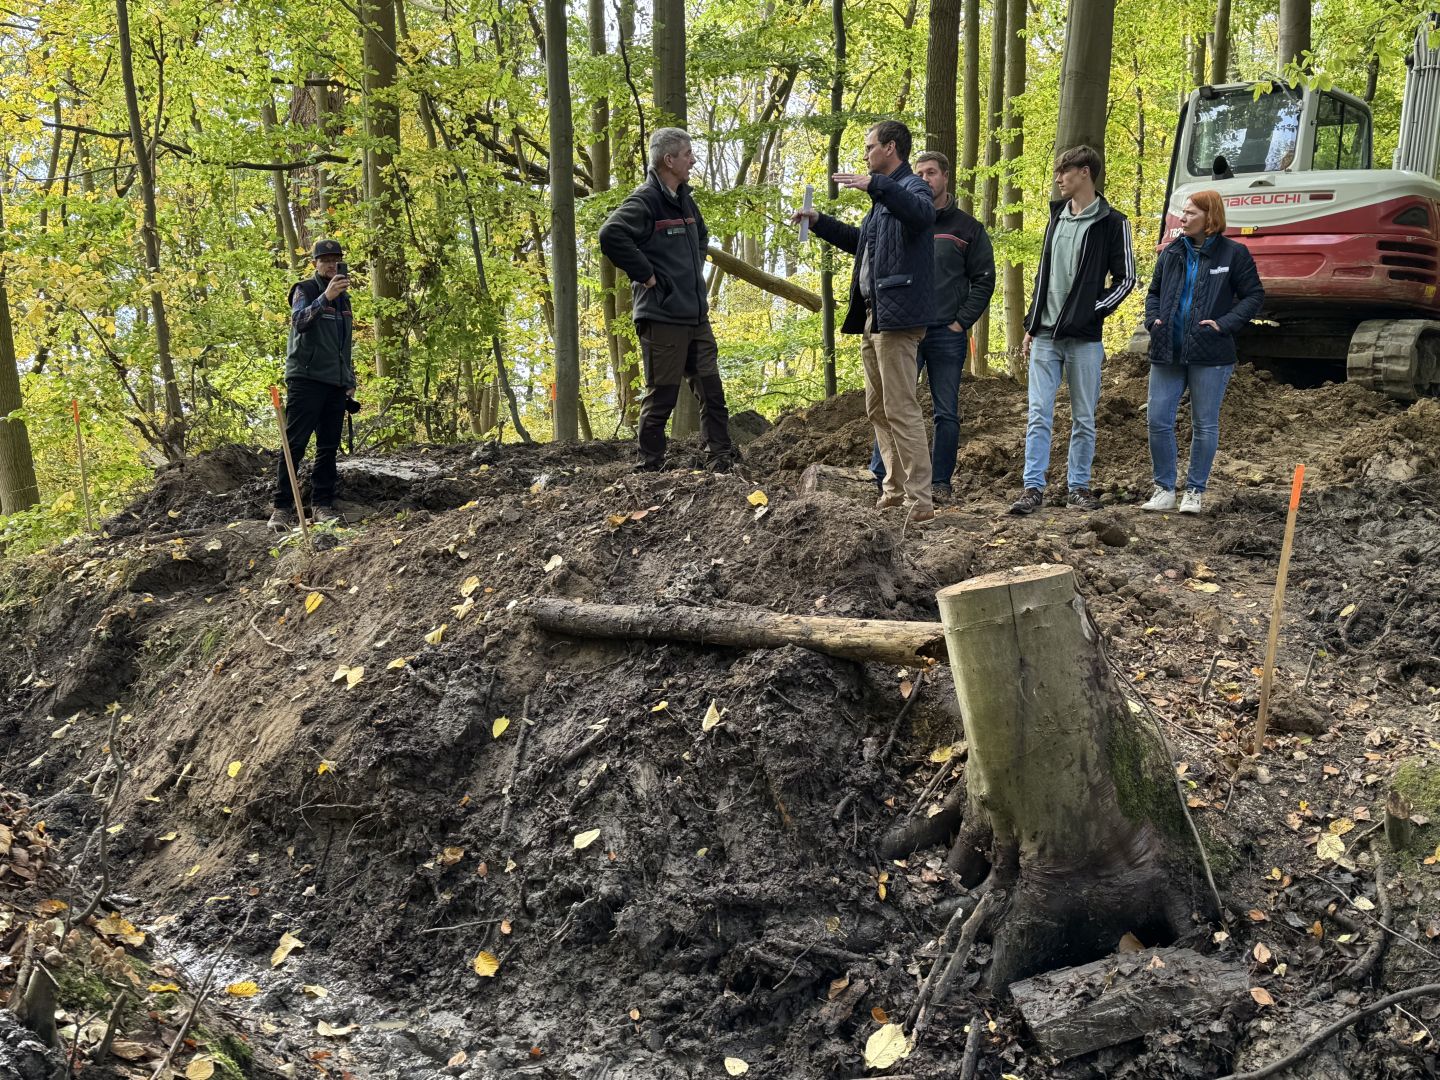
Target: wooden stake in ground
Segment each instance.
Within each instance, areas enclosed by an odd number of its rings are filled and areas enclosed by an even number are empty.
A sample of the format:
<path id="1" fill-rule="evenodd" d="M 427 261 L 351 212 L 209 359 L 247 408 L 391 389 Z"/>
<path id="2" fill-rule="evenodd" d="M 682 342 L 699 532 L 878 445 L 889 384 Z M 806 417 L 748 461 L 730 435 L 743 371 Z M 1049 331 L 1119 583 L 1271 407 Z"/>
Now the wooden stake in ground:
<path id="1" fill-rule="evenodd" d="M 75 426 L 81 478 L 82 493 L 87 525 L 87 531 L 94 531 L 94 526 L 88 488 L 88 472 L 86 455 L 79 415 L 77 399 L 72 398 L 72 411 Z"/>
<path id="2" fill-rule="evenodd" d="M 277 386 L 271 385 L 270 390 L 272 402 L 277 416 L 282 452 L 284 456 L 294 504 L 301 530 L 307 546 L 313 551 L 313 543 L 310 537 L 306 513 L 301 496 L 301 492 L 296 470 L 288 442 L 286 417 Z"/>
<path id="3" fill-rule="evenodd" d="M 1172 778 L 1173 766 L 1154 732 L 1128 706 L 1104 658 L 1098 628 L 1087 612 L 1069 567 L 1046 565 L 984 575 L 941 590 L 937 598 L 969 748 L 966 811 L 949 858 L 963 885 L 1008 894 L 987 927 L 976 928 L 995 945 L 985 979 L 994 992 L 1039 970 L 1088 962 L 1111 952 L 1127 931 L 1148 945 L 1168 941 L 1192 928 L 1191 914 L 1213 906 L 1202 886 L 1201 861 Z"/>
<path id="4" fill-rule="evenodd" d="M 1283 603 L 1300 497 L 1305 471 L 1304 463 L 1295 468 L 1272 608 L 1263 670 L 1258 718 L 1251 751 L 1256 757 L 1261 753 L 1268 719 L 1269 705 L 1280 623 L 1283 611 Z"/>

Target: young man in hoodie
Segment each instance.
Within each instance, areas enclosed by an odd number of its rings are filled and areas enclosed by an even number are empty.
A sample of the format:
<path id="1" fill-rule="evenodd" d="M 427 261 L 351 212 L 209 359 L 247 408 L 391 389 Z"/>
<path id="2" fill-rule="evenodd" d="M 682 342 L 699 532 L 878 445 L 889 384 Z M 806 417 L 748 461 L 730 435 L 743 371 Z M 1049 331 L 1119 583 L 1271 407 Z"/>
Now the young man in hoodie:
<path id="1" fill-rule="evenodd" d="M 932 400 L 934 431 L 931 456 L 933 496 L 939 501 L 950 498 L 959 442 L 959 388 L 968 351 L 970 330 L 987 308 L 995 288 L 996 276 L 992 244 L 981 222 L 959 207 L 949 189 L 950 162 L 943 153 L 927 150 L 915 156 L 914 173 L 928 184 L 936 210 L 934 230 L 934 272 L 935 306 L 933 322 L 920 342 L 917 358 L 919 368 L 926 371 Z M 885 470 L 877 442 L 872 452 L 870 470 L 883 485 Z"/>
<path id="2" fill-rule="evenodd" d="M 729 415 L 718 366 L 718 347 L 708 317 L 708 296 L 703 272 L 709 235 L 688 181 L 696 160 L 689 134 L 678 128 L 659 128 L 650 138 L 650 168 L 646 180 L 608 218 L 598 234 L 602 251 L 633 283 L 633 316 L 640 343 L 646 388 L 640 409 L 637 471 L 660 471 L 664 466 L 667 422 L 676 405 L 683 380 L 687 378 L 700 403 L 700 419 L 707 450 L 706 467 L 726 473 L 738 459 L 728 428 Z"/>
<path id="3" fill-rule="evenodd" d="M 904 510 L 908 524 L 924 527 L 935 521 L 929 447 L 916 390 L 916 360 L 919 344 L 934 321 L 933 242 L 935 207 L 930 189 L 909 167 L 912 134 L 902 122 L 887 119 L 870 127 L 863 146 L 868 173 L 833 175 L 838 186 L 867 193 L 871 206 L 858 227 L 812 210 L 796 212 L 792 221 L 807 215 L 817 236 L 856 257 L 851 279 L 849 308 L 840 330 L 845 334 L 861 334 L 867 414 L 874 428 L 886 473 L 878 508 Z"/>
<path id="4" fill-rule="evenodd" d="M 1038 273 L 1025 326 L 1024 346 L 1029 359 L 1029 396 L 1023 492 L 1010 508 L 1012 514 L 1028 515 L 1043 506 L 1051 446 L 1054 406 L 1062 375 L 1069 386 L 1072 417 L 1067 469 L 1067 506 L 1086 511 L 1100 508 L 1100 500 L 1091 492 L 1091 472 L 1096 440 L 1095 417 L 1101 382 L 1103 321 L 1114 312 L 1136 283 L 1130 224 L 1126 218 L 1096 191 L 1103 174 L 1100 156 L 1095 150 L 1082 144 L 1059 155 L 1054 174 L 1060 198 L 1052 202 Z"/>

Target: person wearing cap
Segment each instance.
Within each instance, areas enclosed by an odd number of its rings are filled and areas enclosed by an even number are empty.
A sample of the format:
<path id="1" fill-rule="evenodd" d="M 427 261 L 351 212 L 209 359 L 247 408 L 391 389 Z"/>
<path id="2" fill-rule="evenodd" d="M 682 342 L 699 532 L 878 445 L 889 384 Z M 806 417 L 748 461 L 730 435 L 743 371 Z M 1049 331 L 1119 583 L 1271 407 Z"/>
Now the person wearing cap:
<path id="1" fill-rule="evenodd" d="M 315 275 L 292 286 L 289 296 L 291 313 L 285 372 L 286 392 L 286 439 L 297 470 L 313 435 L 315 442 L 315 459 L 311 477 L 311 494 L 316 522 L 340 520 L 334 505 L 337 482 L 336 460 L 346 411 L 354 397 L 356 378 L 352 358 L 353 326 L 348 274 L 338 273 L 344 251 L 337 240 L 317 240 L 312 251 Z M 284 532 L 299 523 L 286 467 L 283 457 L 279 464 L 270 528 Z"/>

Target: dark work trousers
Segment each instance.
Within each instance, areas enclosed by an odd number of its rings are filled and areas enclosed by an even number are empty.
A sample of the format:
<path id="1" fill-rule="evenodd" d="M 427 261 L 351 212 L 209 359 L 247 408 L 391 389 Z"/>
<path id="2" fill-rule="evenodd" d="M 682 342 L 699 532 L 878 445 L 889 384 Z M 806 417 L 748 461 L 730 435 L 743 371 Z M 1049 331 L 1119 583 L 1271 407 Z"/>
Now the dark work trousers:
<path id="1" fill-rule="evenodd" d="M 286 437 L 297 472 L 313 434 L 315 441 L 315 461 L 311 477 L 311 502 L 318 506 L 332 506 L 335 497 L 337 478 L 336 457 L 340 445 L 347 394 L 346 388 L 309 379 L 291 378 L 286 381 Z M 294 501 L 283 454 L 278 466 L 278 479 L 274 503 L 277 509 L 294 509 Z"/>
<path id="2" fill-rule="evenodd" d="M 640 410 L 638 441 L 640 461 L 644 464 L 658 467 L 663 464 L 666 446 L 665 427 L 678 400 L 682 381 L 687 379 L 700 404 L 700 420 L 708 458 L 715 459 L 731 457 L 734 453 L 728 426 L 729 416 L 718 368 L 718 347 L 708 320 L 698 325 L 680 325 L 641 320 L 637 323 L 646 387 Z"/>

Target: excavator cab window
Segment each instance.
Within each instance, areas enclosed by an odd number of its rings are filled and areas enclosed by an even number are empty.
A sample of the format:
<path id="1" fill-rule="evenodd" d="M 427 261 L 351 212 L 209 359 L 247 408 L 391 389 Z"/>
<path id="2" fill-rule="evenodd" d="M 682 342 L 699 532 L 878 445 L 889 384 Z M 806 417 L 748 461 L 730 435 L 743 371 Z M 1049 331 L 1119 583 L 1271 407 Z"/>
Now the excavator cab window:
<path id="1" fill-rule="evenodd" d="M 1370 151 L 1371 147 L 1370 118 L 1367 112 L 1328 94 L 1322 94 L 1318 103 L 1313 160 L 1313 169 L 1370 169 Z"/>
<path id="2" fill-rule="evenodd" d="M 1256 96 L 1249 88 L 1226 91 L 1198 99 L 1189 151 L 1188 171 L 1194 177 L 1210 177 L 1216 157 L 1223 156 L 1235 175 L 1285 169 L 1293 159 L 1300 128 L 1302 97 L 1287 88 L 1278 86 L 1269 92 Z"/>

